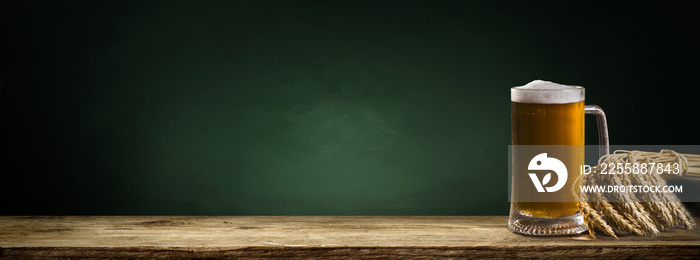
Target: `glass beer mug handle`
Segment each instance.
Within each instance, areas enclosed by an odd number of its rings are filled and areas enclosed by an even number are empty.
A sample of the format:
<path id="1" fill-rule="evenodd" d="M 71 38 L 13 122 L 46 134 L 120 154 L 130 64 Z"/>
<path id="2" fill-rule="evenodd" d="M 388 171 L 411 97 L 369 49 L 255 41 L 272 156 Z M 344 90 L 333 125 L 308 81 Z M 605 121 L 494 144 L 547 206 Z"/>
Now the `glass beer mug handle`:
<path id="1" fill-rule="evenodd" d="M 599 144 L 599 156 L 601 157 L 605 155 L 609 154 L 609 143 L 607 122 L 605 114 L 603 110 L 599 106 L 593 105 L 586 105 L 584 109 L 585 109 L 585 114 L 590 114 L 595 115 L 597 121 Z"/>

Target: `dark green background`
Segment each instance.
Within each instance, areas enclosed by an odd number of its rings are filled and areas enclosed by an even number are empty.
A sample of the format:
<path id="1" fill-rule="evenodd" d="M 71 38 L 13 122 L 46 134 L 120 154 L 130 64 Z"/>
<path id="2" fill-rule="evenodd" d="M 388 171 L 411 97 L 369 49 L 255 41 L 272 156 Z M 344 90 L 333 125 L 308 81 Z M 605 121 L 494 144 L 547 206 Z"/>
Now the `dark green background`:
<path id="1" fill-rule="evenodd" d="M 697 144 L 697 89 L 700 50 L 698 19 L 694 8 L 677 2 L 673 7 L 633 2 L 614 5 L 584 1 L 497 3 L 459 1 L 2 1 L 2 64 L 0 106 L 3 151 L 0 182 L 1 214 L 369 215 L 507 215 L 507 147 L 510 143 L 509 88 L 538 78 L 587 87 L 587 103 L 601 105 L 608 114 L 612 144 Z M 589 118 L 588 143 L 595 143 L 594 121 Z"/>

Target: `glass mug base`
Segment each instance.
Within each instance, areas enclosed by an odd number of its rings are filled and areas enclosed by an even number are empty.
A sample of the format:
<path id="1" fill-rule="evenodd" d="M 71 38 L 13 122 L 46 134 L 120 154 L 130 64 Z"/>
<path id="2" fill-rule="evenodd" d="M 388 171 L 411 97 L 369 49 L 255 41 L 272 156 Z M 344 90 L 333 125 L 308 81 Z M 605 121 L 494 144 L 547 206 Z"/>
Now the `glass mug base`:
<path id="1" fill-rule="evenodd" d="M 560 217 L 539 217 L 529 214 L 520 212 L 516 207 L 511 207 L 511 211 L 508 223 L 508 228 L 510 231 L 526 235 L 537 236 L 559 236 L 580 234 L 588 230 L 586 225 L 579 211 L 577 211 L 572 215 Z"/>

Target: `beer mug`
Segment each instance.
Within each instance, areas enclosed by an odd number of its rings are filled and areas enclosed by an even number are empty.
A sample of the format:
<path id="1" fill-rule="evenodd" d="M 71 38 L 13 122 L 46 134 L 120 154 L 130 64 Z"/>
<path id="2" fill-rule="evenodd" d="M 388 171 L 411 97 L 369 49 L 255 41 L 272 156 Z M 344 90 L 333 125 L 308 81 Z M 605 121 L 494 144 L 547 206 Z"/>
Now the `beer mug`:
<path id="1" fill-rule="evenodd" d="M 588 230 L 578 209 L 578 204 L 573 197 L 573 184 L 579 173 L 575 168 L 568 171 L 568 180 L 564 186 L 557 187 L 558 193 L 545 193 L 535 177 L 527 178 L 528 163 L 517 163 L 515 147 L 533 146 L 563 147 L 567 150 L 557 155 L 559 161 L 567 165 L 584 165 L 584 114 L 595 114 L 598 123 L 599 147 L 600 156 L 608 153 L 607 125 L 605 115 L 600 107 L 592 105 L 584 105 L 585 89 L 579 86 L 567 86 L 545 81 L 536 80 L 524 86 L 511 88 L 511 116 L 513 159 L 511 205 L 508 229 L 517 233 L 536 236 L 552 236 L 578 234 Z M 546 202 L 538 201 L 528 201 L 521 198 L 525 195 L 515 187 L 538 188 L 541 193 L 536 196 L 559 196 Z M 541 160 L 528 156 L 539 165 Z M 548 158 L 547 154 L 539 154 L 540 158 Z M 545 182 L 549 181 L 549 175 Z"/>

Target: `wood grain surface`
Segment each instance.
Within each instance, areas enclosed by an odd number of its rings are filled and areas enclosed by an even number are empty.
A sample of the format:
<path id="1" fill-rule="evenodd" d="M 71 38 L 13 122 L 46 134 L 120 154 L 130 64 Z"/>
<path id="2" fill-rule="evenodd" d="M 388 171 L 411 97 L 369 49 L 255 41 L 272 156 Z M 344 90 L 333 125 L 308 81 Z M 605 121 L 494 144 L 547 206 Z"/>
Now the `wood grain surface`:
<path id="1" fill-rule="evenodd" d="M 305 216 L 75 216 L 1 216 L 0 221 L 0 257 L 5 258 L 193 258 L 262 258 L 273 257 L 296 258 L 476 258 L 547 257 L 623 259 L 632 258 L 700 258 L 700 232 L 696 230 L 675 230 L 653 237 L 623 236 L 619 239 L 605 237 L 594 239 L 587 235 L 560 237 L 534 237 L 518 235 L 506 230 L 507 216 L 417 216 L 413 217 Z"/>

